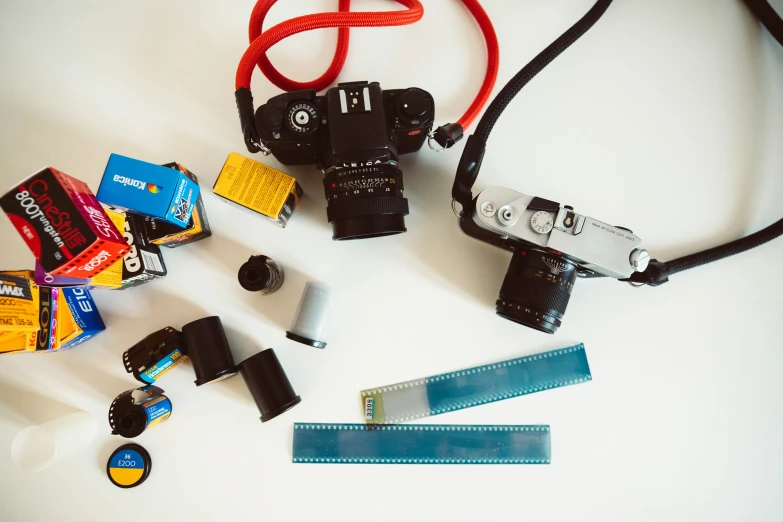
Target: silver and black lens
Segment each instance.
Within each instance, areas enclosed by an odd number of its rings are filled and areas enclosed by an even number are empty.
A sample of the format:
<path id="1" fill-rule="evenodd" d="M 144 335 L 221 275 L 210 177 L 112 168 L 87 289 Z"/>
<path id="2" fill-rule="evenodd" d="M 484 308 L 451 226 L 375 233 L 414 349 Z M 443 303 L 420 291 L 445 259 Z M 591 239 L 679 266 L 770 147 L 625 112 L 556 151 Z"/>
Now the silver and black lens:
<path id="1" fill-rule="evenodd" d="M 376 165 L 335 168 L 327 172 L 324 181 L 325 194 L 327 201 L 327 217 L 332 226 L 334 240 L 363 239 L 398 234 L 406 231 L 404 216 L 409 213 L 408 201 L 403 196 L 403 179 L 402 172 L 395 164 L 385 163 Z"/>
<path id="2" fill-rule="evenodd" d="M 577 275 L 577 265 L 564 257 L 550 253 L 529 249 L 517 250 L 513 255 L 496 304 L 496 313 L 505 318 L 546 333 L 553 334 L 560 327 Z"/>

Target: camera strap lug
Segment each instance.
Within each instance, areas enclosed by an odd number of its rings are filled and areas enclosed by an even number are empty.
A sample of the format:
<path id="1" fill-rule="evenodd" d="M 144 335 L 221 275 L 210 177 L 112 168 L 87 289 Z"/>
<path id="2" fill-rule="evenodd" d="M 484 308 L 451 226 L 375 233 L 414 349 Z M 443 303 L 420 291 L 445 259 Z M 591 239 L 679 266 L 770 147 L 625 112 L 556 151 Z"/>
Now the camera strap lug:
<path id="1" fill-rule="evenodd" d="M 666 263 L 653 259 L 649 263 L 648 267 L 643 272 L 636 272 L 631 275 L 631 277 L 624 279 L 620 279 L 620 281 L 627 282 L 633 287 L 650 286 L 654 287 L 659 286 L 669 281 L 668 276 L 668 268 Z"/>
<path id="2" fill-rule="evenodd" d="M 464 215 L 464 209 L 459 211 L 458 212 L 456 208 L 457 200 L 453 198 L 451 202 L 451 207 L 453 212 L 457 217 L 461 219 Z"/>
<path id="3" fill-rule="evenodd" d="M 447 147 L 443 146 L 439 148 L 436 148 L 433 144 L 433 142 L 437 142 L 435 139 L 435 135 L 433 131 L 431 129 L 427 134 L 427 143 L 430 149 L 436 152 L 440 152 L 445 151 Z"/>
<path id="4" fill-rule="evenodd" d="M 433 150 L 437 152 L 450 148 L 463 138 L 463 127 L 458 123 L 448 123 L 428 132 L 428 146 Z M 433 141 L 437 143 L 441 147 L 439 148 L 433 147 Z"/>

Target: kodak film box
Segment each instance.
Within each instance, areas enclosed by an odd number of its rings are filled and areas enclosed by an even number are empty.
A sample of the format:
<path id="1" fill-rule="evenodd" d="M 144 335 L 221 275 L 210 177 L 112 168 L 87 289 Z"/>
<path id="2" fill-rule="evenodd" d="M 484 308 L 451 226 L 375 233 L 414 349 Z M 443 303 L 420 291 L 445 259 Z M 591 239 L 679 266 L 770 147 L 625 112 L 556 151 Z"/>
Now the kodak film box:
<path id="1" fill-rule="evenodd" d="M 303 193 L 301 188 L 293 177 L 256 161 L 242 156 L 236 153 L 230 153 L 213 187 L 213 192 L 220 197 L 238 204 L 263 215 L 282 227 L 286 226 Z"/>
<path id="2" fill-rule="evenodd" d="M 187 226 L 191 218 L 193 208 L 200 192 L 199 186 L 180 170 L 153 164 L 112 153 L 107 164 L 97 195 L 99 201 L 118 208 L 170 223 L 180 229 Z"/>
<path id="3" fill-rule="evenodd" d="M 15 336 L 19 334 L 25 334 L 37 331 L 38 327 L 38 301 L 39 287 L 33 283 L 31 272 L 23 271 L 0 272 L 0 340 Z"/>
<path id="4" fill-rule="evenodd" d="M 107 269 L 127 252 L 127 245 L 122 235 L 113 224 L 86 184 L 53 168 L 48 167 L 30 176 L 0 198 L 0 205 L 42 266 L 46 273 L 79 278 L 92 277 Z"/>

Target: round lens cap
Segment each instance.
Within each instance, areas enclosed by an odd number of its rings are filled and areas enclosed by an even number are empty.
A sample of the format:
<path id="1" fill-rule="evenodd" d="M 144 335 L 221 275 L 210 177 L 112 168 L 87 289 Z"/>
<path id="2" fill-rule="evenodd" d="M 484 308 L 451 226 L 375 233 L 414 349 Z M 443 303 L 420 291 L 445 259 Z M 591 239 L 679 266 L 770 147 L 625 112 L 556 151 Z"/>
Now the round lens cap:
<path id="1" fill-rule="evenodd" d="M 151 458 L 148 452 L 144 448 L 137 444 L 127 444 L 116 449 L 110 457 L 107 463 L 107 475 L 113 484 L 121 488 L 132 488 L 139 485 L 145 481 L 149 474 L 151 469 Z"/>

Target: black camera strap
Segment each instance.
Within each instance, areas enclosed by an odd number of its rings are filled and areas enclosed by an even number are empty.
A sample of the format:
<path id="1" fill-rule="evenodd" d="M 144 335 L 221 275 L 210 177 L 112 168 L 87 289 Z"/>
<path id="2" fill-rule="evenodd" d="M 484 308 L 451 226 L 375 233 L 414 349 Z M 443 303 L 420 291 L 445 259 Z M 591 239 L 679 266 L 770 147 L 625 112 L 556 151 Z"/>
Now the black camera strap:
<path id="1" fill-rule="evenodd" d="M 598 0 L 587 14 L 531 61 L 510 80 L 491 103 L 478 125 L 474 134 L 468 138 L 459 164 L 452 191 L 453 200 L 461 204 L 464 212 L 471 210 L 473 196 L 471 190 L 477 178 L 490 132 L 504 110 L 518 93 L 532 78 L 594 25 L 610 5 L 612 0 Z M 671 275 L 737 254 L 761 245 L 783 234 L 783 218 L 767 227 L 740 239 L 666 262 L 652 259 L 646 271 L 634 273 L 629 279 L 623 280 L 634 284 L 656 286 L 665 283 Z M 766 0 L 743 0 L 776 40 L 783 45 L 783 21 Z"/>
<path id="2" fill-rule="evenodd" d="M 665 262 L 652 259 L 647 269 L 643 272 L 634 273 L 627 281 L 636 284 L 646 284 L 652 286 L 657 286 L 668 281 L 668 277 L 674 274 L 731 256 L 754 248 L 783 235 L 783 218 L 765 228 L 747 236 L 712 248 Z M 770 5 L 767 0 L 744 0 L 748 7 L 779 43 L 783 46 L 783 20 Z"/>
<path id="3" fill-rule="evenodd" d="M 551 62 L 590 29 L 601 17 L 613 0 L 598 0 L 590 10 L 577 22 L 526 65 L 506 84 L 492 101 L 480 120 L 473 135 L 468 138 L 459 163 L 451 195 L 465 210 L 469 208 L 473 198 L 471 190 L 479 172 L 487 141 L 494 126 L 505 109 L 523 87 Z"/>

